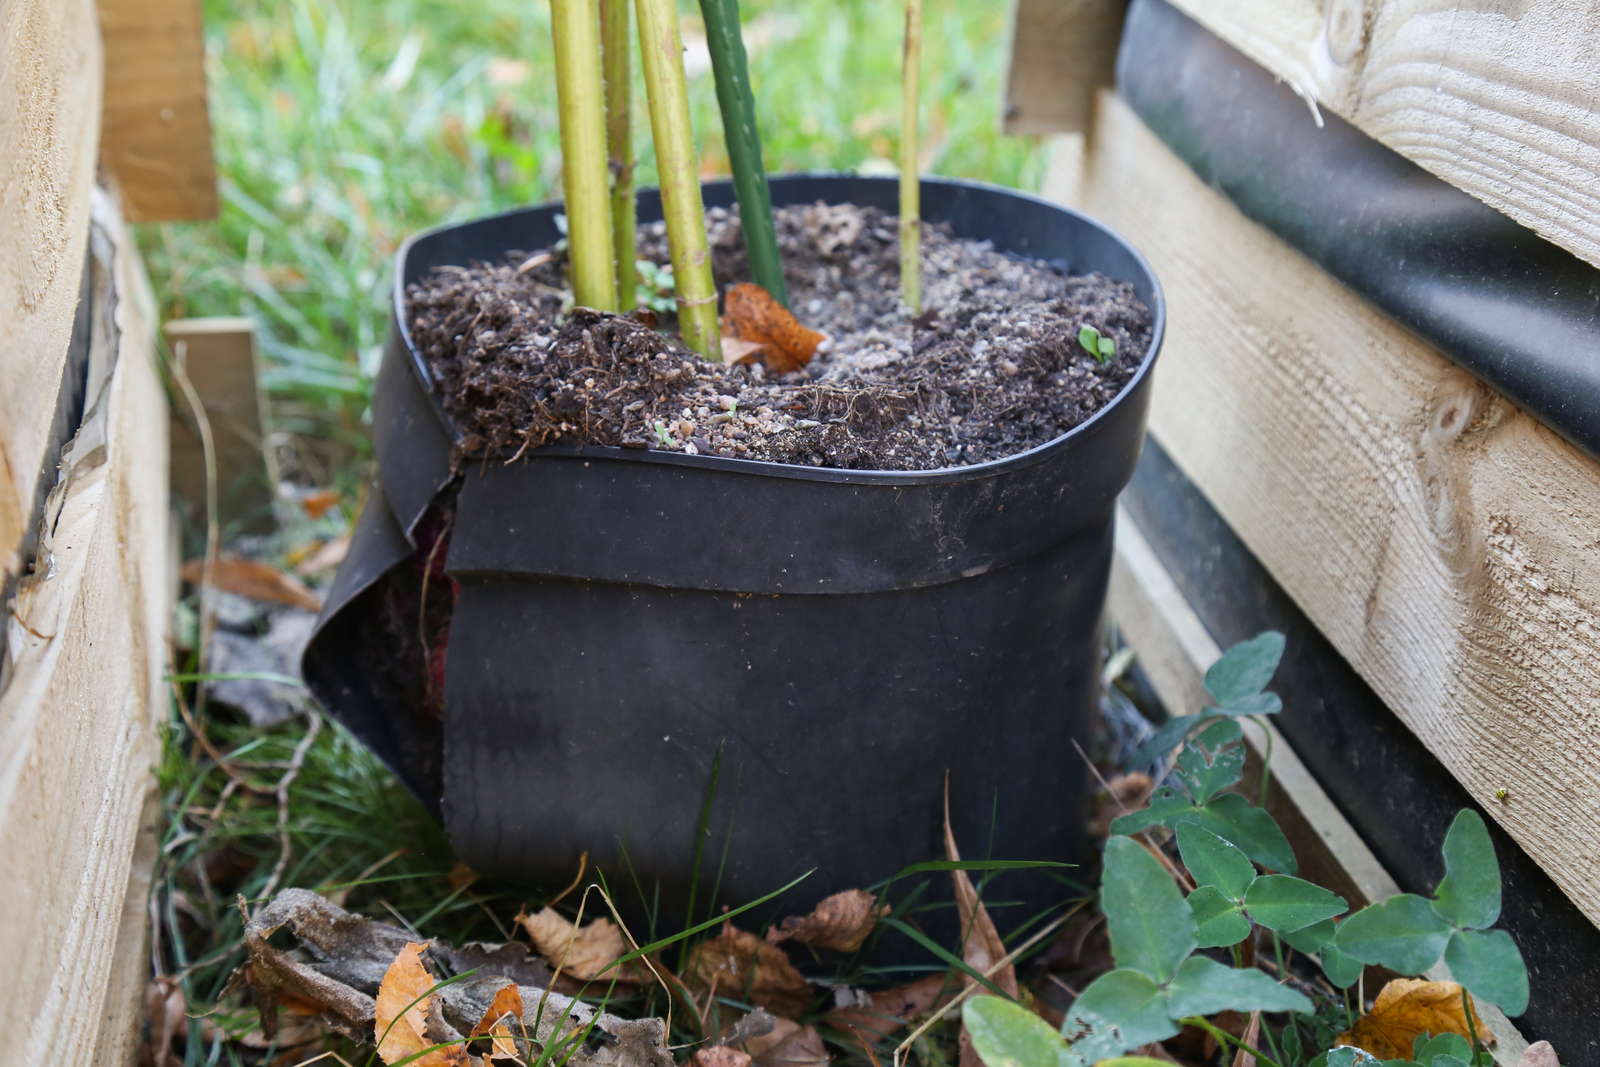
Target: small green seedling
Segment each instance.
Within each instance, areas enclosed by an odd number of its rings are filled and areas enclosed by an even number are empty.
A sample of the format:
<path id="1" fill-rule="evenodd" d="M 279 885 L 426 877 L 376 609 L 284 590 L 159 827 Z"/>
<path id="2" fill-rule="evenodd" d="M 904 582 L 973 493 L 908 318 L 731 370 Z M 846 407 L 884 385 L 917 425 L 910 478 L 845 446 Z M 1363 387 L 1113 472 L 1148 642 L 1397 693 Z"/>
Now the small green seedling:
<path id="1" fill-rule="evenodd" d="M 1108 363 L 1116 353 L 1116 344 L 1113 338 L 1101 334 L 1097 328 L 1091 325 L 1085 325 L 1080 328 L 1078 336 L 1079 345 L 1083 348 L 1101 364 Z"/>

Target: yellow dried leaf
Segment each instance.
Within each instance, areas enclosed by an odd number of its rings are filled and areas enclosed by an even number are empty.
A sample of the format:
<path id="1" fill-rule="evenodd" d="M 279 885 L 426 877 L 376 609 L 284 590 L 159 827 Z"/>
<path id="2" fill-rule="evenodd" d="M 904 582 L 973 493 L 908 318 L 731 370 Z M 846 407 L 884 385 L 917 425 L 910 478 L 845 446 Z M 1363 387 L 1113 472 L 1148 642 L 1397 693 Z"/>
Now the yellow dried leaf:
<path id="1" fill-rule="evenodd" d="M 888 910 L 879 906 L 874 895 L 859 889 L 852 889 L 831 895 L 823 900 L 806 916 L 790 916 L 768 931 L 767 940 L 774 945 L 791 939 L 807 945 L 842 952 L 853 952 L 859 949 L 874 927 L 879 916 Z"/>
<path id="2" fill-rule="evenodd" d="M 752 933 L 737 929 L 727 922 L 718 936 L 699 943 L 692 949 L 684 976 L 686 982 L 702 991 L 714 990 L 719 994 L 751 1002 L 781 1016 L 799 1016 L 809 1005 L 813 994 L 806 979 L 795 969 L 785 953 Z"/>
<path id="3" fill-rule="evenodd" d="M 634 966 L 610 967 L 628 951 L 620 929 L 607 918 L 597 918 L 580 929 L 552 908 L 546 907 L 536 914 L 519 916 L 518 920 L 540 954 L 564 975 L 581 980 L 601 979 L 607 981 L 615 979 L 620 983 L 640 983 L 645 977 Z"/>
<path id="4" fill-rule="evenodd" d="M 421 953 L 428 943 L 408 943 L 390 965 L 380 985 L 375 1002 L 375 1039 L 378 1044 L 378 1054 L 387 1065 L 416 1055 L 435 1044 L 427 1035 L 427 1017 L 435 996 L 430 991 L 438 984 L 422 962 Z M 467 1052 L 458 1045 L 436 1049 L 409 1061 L 416 1067 L 468 1067 Z"/>
<path id="5" fill-rule="evenodd" d="M 1380 1059 L 1410 1059 L 1416 1037 L 1423 1035 L 1455 1034 L 1470 1039 L 1472 1035 L 1464 1007 L 1464 991 L 1458 983 L 1401 978 L 1389 981 L 1380 992 L 1370 1012 L 1358 1019 L 1354 1027 L 1338 1037 L 1339 1043 L 1359 1047 Z M 1476 1030 L 1486 1043 L 1492 1039 L 1480 1021 Z"/>
<path id="6" fill-rule="evenodd" d="M 518 985 L 509 981 L 497 991 L 482 1017 L 472 1030 L 471 1037 L 490 1036 L 489 1058 L 519 1058 L 511 1023 L 520 1023 L 524 1008 L 524 1003 Z"/>

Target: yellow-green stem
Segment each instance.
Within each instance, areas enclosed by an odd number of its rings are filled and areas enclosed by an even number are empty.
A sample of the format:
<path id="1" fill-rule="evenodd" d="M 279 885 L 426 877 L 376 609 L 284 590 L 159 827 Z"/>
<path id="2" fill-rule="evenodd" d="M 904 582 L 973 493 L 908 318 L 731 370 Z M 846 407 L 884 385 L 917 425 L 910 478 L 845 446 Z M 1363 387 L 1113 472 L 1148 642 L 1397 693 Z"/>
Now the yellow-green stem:
<path id="1" fill-rule="evenodd" d="M 636 0 L 642 62 L 678 303 L 680 332 L 686 345 L 710 360 L 720 360 L 720 334 L 698 173 L 691 132 L 678 15 L 675 0 Z"/>
<path id="2" fill-rule="evenodd" d="M 612 244 L 618 298 L 621 306 L 626 309 L 634 304 L 637 284 L 636 263 L 634 158 L 631 143 L 631 125 L 630 0 L 600 0 L 600 11 L 606 120 L 607 153 L 610 173 Z"/>
<path id="3" fill-rule="evenodd" d="M 920 313 L 922 308 L 921 278 L 919 161 L 919 81 L 922 31 L 922 0 L 907 0 L 903 51 L 902 94 L 902 120 L 900 162 L 900 259 L 902 300 L 913 312 Z"/>
<path id="4" fill-rule="evenodd" d="M 619 310 L 613 259 L 605 145 L 604 100 L 601 83 L 601 54 L 597 0 L 551 0 L 566 214 L 568 226 L 569 272 L 575 304 L 610 311 Z"/>

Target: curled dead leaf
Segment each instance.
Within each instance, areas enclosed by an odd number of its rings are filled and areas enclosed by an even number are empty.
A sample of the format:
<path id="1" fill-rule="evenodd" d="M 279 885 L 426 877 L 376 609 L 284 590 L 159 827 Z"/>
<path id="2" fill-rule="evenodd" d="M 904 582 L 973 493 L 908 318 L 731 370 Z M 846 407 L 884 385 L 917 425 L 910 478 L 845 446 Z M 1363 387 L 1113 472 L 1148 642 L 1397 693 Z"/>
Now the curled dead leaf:
<path id="1" fill-rule="evenodd" d="M 825 1018 L 832 1026 L 864 1036 L 871 1044 L 888 1037 L 916 1019 L 947 1003 L 959 989 L 957 982 L 947 974 L 932 974 L 905 985 L 869 993 L 864 1004 L 860 1002 L 830 1011 Z"/>
<path id="2" fill-rule="evenodd" d="M 1004 944 L 966 871 L 956 868 L 951 873 L 961 926 L 961 954 L 964 962 L 975 971 L 991 978 L 997 987 L 1014 999 L 1019 995 L 1014 963 L 1000 964 L 1006 955 Z M 944 841 L 947 860 L 957 864 L 961 858 L 951 827 L 949 799 L 949 779 L 946 775 L 944 797 Z M 963 1023 L 958 1040 L 960 1067 L 982 1067 L 982 1063 Z M 965 984 L 974 986 L 975 980 L 968 977 Z"/>
<path id="3" fill-rule="evenodd" d="M 390 965 L 379 987 L 375 1001 L 375 1040 L 380 1058 L 388 1065 L 404 1060 L 419 1067 L 466 1067 L 468 1060 L 466 1050 L 458 1044 L 429 1050 L 437 1042 L 429 1036 L 429 1014 L 432 1009 L 437 981 L 427 970 L 420 957 L 426 943 L 411 942 L 404 946 Z"/>
<path id="4" fill-rule="evenodd" d="M 1472 1003 L 1458 983 L 1401 978 L 1389 981 L 1378 994 L 1371 1011 L 1357 1020 L 1354 1027 L 1339 1036 L 1338 1042 L 1360 1048 L 1380 1059 L 1407 1059 L 1411 1056 L 1415 1039 L 1424 1034 L 1454 1034 L 1471 1039 L 1472 1033 L 1464 1005 Z M 1474 1024 L 1480 1038 L 1486 1043 L 1492 1043 L 1492 1037 L 1478 1020 Z"/>
<path id="5" fill-rule="evenodd" d="M 753 1058 L 753 1067 L 825 1067 L 829 1059 L 821 1038 L 814 1026 L 803 1026 L 787 1018 L 779 1018 L 769 1033 L 749 1040 L 744 1046 Z"/>
<path id="6" fill-rule="evenodd" d="M 812 358 L 825 335 L 801 325 L 791 312 L 765 289 L 753 283 L 738 283 L 727 290 L 724 301 L 724 333 L 743 342 L 754 343 L 761 347 L 733 360 L 739 362 L 755 358 L 758 351 L 768 370 L 774 373 L 788 373 L 805 366 Z"/>
<path id="7" fill-rule="evenodd" d="M 841 952 L 853 952 L 859 949 L 887 908 L 879 905 L 874 895 L 859 889 L 851 889 L 830 896 L 819 902 L 807 916 L 788 916 L 779 925 L 768 929 L 767 940 L 773 945 L 790 939 L 814 947 Z"/>
<path id="8" fill-rule="evenodd" d="M 686 982 L 704 992 L 713 991 L 756 1004 L 780 1016 L 799 1016 L 809 1005 L 813 994 L 808 982 L 794 967 L 783 950 L 753 934 L 725 923 L 719 935 L 697 944 L 691 951 L 684 977 Z"/>
<path id="9" fill-rule="evenodd" d="M 512 1024 L 520 1025 L 524 1004 L 519 987 L 513 982 L 508 981 L 495 994 L 470 1036 L 475 1038 L 485 1036 L 490 1038 L 488 1058 L 518 1058 L 518 1052 Z"/>
<path id="10" fill-rule="evenodd" d="M 608 982 L 614 978 L 620 983 L 639 984 L 648 976 L 632 964 L 616 967 L 610 966 L 628 952 L 620 929 L 610 920 L 601 916 L 580 928 L 552 908 L 546 907 L 534 915 L 518 915 L 518 921 L 542 956 L 564 975 L 581 980 L 603 979 Z"/>
<path id="11" fill-rule="evenodd" d="M 211 570 L 209 584 L 213 588 L 255 600 L 286 604 L 319 613 L 322 605 L 319 598 L 297 578 L 262 562 L 239 556 L 223 555 L 216 560 Z M 205 577 L 205 559 L 197 558 L 184 563 L 181 572 L 182 579 L 199 587 Z"/>

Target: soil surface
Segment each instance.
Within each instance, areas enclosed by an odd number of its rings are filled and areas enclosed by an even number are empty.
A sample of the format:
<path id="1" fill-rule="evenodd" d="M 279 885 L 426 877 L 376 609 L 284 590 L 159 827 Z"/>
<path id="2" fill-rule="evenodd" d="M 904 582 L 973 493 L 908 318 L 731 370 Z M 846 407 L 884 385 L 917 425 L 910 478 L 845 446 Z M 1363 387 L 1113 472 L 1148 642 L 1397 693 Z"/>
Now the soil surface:
<path id="1" fill-rule="evenodd" d="M 1047 264 L 997 252 L 987 243 L 957 239 L 936 224 L 924 227 L 924 313 L 914 318 L 899 302 L 897 219 L 876 209 L 820 205 L 778 209 L 777 226 L 792 310 L 802 323 L 829 336 L 809 365 L 789 375 L 768 375 L 761 366 L 706 363 L 681 345 L 665 315 L 659 330 L 648 313 L 622 316 L 566 307 L 565 256 L 515 254 L 502 263 L 442 269 L 408 290 L 411 335 L 434 372 L 437 390 L 460 435 L 459 452 L 509 458 L 556 441 L 650 448 L 851 469 L 924 470 L 990 461 L 1045 443 L 1084 421 L 1117 395 L 1141 361 L 1150 341 L 1151 315 L 1128 285 L 1098 275 L 1069 276 Z M 716 208 L 707 212 L 718 291 L 749 278 L 737 214 Z M 670 260 L 660 224 L 640 228 L 640 258 L 664 265 Z M 1116 340 L 1116 355 L 1102 364 L 1078 343 L 1085 324 Z"/>

